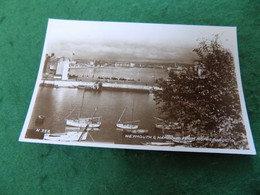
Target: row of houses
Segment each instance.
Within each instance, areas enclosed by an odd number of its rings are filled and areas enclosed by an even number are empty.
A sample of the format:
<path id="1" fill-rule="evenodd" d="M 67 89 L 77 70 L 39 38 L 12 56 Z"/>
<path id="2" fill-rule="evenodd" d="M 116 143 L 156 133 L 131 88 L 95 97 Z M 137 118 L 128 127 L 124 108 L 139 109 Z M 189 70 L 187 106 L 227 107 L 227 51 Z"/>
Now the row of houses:
<path id="1" fill-rule="evenodd" d="M 75 61 L 72 61 L 70 58 L 66 57 L 59 57 L 61 58 L 56 57 L 54 53 L 50 55 L 46 54 L 46 58 L 45 58 L 43 74 L 45 78 L 51 78 L 59 80 L 68 80 L 69 78 L 69 69 L 72 68 L 79 68 L 98 67 L 102 67 L 111 66 L 111 64 L 105 62 L 94 60 L 90 60 L 86 62 L 88 63 L 79 63 Z M 161 68 L 166 69 L 169 73 L 169 71 L 173 71 L 178 74 L 182 72 L 184 72 L 188 69 L 194 69 L 197 74 L 200 75 L 202 70 L 197 65 L 187 64 L 183 65 L 174 63 L 170 64 L 166 64 L 162 65 L 154 64 L 145 64 L 144 67 L 152 68 L 156 67 L 157 68 Z M 116 62 L 113 67 L 140 67 L 140 64 L 138 64 L 130 62 Z"/>

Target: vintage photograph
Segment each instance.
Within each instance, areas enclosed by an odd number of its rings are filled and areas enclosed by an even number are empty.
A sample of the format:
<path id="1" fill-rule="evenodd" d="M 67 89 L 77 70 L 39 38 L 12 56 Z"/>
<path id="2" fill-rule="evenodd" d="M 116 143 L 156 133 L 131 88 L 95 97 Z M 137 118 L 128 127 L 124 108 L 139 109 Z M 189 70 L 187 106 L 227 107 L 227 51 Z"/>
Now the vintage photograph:
<path id="1" fill-rule="evenodd" d="M 29 109 L 19 140 L 24 142 L 116 148 L 173 151 L 243 154 L 256 154 L 246 109 L 242 87 L 239 66 L 236 27 L 160 24 L 105 22 L 65 20 L 49 19 L 38 77 Z"/>

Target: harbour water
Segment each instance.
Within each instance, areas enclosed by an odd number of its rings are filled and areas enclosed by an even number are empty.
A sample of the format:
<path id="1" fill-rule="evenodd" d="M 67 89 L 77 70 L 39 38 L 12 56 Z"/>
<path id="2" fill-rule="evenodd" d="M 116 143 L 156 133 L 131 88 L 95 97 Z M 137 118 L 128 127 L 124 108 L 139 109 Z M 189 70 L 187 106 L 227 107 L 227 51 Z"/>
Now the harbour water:
<path id="1" fill-rule="evenodd" d="M 96 107 L 97 109 L 95 116 L 102 116 L 102 124 L 98 131 L 93 131 L 89 132 L 91 135 L 91 139 L 87 139 L 87 141 L 91 141 L 107 143 L 118 143 L 124 136 L 123 131 L 116 130 L 116 124 L 124 108 L 127 108 L 122 120 L 127 121 L 136 120 L 140 120 L 139 127 L 141 129 L 145 129 L 149 130 L 149 135 L 158 135 L 158 129 L 155 129 L 155 122 L 153 117 L 158 117 L 159 115 L 158 110 L 153 99 L 153 95 L 150 93 L 126 91 L 107 90 L 97 91 L 88 91 L 83 89 L 71 88 L 62 88 L 40 87 L 38 93 L 37 98 L 31 118 L 28 129 L 48 129 L 52 133 L 60 133 L 66 131 L 66 119 L 76 119 L 80 117 L 83 118 L 91 117 Z M 36 124 L 36 117 L 43 114 L 46 118 L 42 124 Z"/>

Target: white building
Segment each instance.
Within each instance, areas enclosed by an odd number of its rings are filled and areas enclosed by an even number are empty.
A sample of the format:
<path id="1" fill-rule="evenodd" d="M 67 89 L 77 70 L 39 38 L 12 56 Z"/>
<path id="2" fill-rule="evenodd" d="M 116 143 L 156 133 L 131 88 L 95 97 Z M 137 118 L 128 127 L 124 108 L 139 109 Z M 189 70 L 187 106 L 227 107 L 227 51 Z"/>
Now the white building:
<path id="1" fill-rule="evenodd" d="M 62 80 L 68 80 L 68 74 L 69 70 L 70 60 L 66 58 L 60 58 L 58 62 L 56 71 L 55 76 L 56 78 L 60 78 Z"/>

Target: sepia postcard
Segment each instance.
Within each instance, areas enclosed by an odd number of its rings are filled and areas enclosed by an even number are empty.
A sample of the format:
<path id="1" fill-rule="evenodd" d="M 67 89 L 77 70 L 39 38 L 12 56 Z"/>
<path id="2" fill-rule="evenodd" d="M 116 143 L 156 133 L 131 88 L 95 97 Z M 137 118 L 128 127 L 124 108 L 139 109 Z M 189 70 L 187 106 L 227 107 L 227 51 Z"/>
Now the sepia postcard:
<path id="1" fill-rule="evenodd" d="M 256 153 L 248 118 L 243 93 L 239 65 L 236 27 L 162 24 L 107 22 L 64 20 L 49 19 L 38 76 L 28 112 L 19 140 L 25 142 L 95 147 L 168 151 L 240 154 L 256 155 Z"/>

